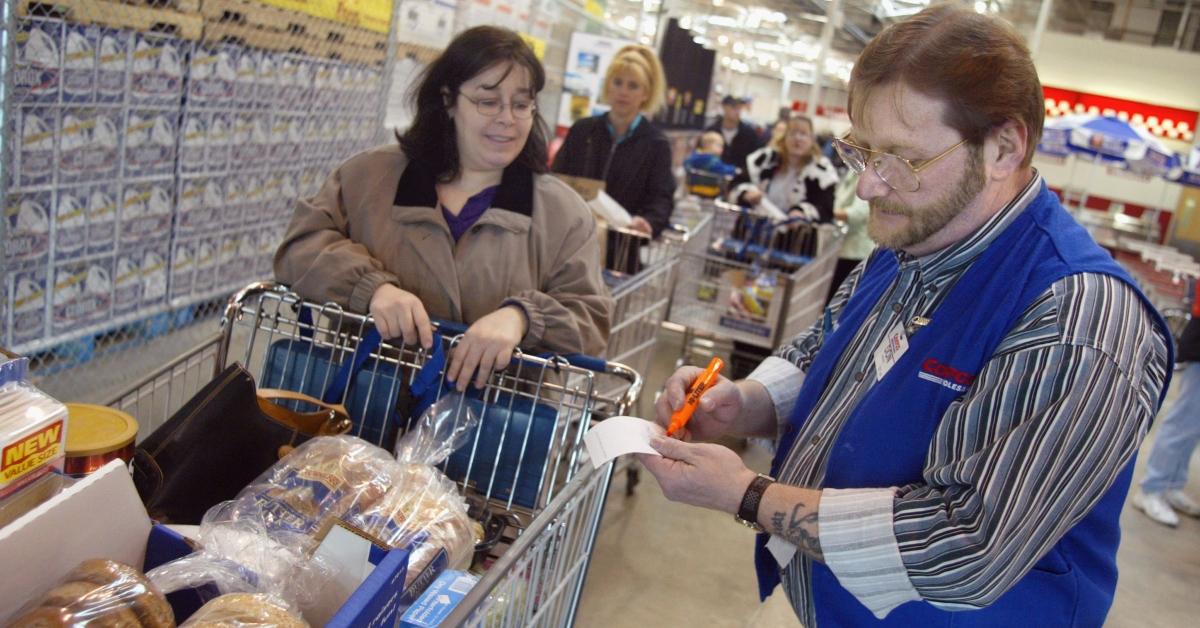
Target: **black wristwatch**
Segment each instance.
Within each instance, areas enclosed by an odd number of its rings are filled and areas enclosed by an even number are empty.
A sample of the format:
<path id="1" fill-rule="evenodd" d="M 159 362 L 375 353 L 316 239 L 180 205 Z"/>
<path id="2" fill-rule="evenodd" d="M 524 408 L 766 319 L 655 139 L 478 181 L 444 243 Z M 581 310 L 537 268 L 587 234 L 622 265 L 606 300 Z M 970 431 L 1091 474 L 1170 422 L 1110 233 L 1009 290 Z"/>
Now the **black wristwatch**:
<path id="1" fill-rule="evenodd" d="M 759 532 L 765 532 L 764 528 L 758 523 L 758 509 L 764 493 L 768 486 L 774 483 L 775 479 L 763 474 L 758 474 L 748 487 L 743 497 L 738 511 L 735 517 L 736 521 Z"/>

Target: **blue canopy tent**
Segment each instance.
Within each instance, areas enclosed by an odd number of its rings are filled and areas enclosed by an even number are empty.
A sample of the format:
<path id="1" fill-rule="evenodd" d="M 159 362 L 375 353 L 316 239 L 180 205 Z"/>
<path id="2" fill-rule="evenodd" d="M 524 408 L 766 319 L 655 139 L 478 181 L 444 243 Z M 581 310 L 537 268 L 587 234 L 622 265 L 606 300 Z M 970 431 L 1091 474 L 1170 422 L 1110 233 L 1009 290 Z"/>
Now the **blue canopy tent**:
<path id="1" fill-rule="evenodd" d="M 1174 182 L 1189 186 L 1200 187 L 1200 144 L 1193 148 L 1187 163 L 1179 171 L 1176 175 L 1171 177 Z"/>
<path id="2" fill-rule="evenodd" d="M 1146 130 L 1115 117 L 1086 114 L 1065 116 L 1049 120 L 1045 124 L 1039 150 L 1048 154 L 1064 156 L 1074 153 L 1091 156 L 1094 161 L 1118 165 L 1141 174 L 1161 176 L 1169 176 L 1180 168 L 1180 160 L 1174 152 Z"/>
<path id="3" fill-rule="evenodd" d="M 1116 117 L 1090 114 L 1064 116 L 1046 121 L 1038 150 L 1047 154 L 1071 158 L 1073 179 L 1076 159 L 1083 159 L 1095 164 L 1104 164 L 1124 169 L 1143 176 L 1161 177 L 1174 181 L 1182 172 L 1181 161 L 1178 155 L 1146 130 Z M 1091 171 L 1076 203 L 1082 208 L 1087 203 Z M 1150 219 L 1157 225 L 1158 208 L 1152 208 Z"/>

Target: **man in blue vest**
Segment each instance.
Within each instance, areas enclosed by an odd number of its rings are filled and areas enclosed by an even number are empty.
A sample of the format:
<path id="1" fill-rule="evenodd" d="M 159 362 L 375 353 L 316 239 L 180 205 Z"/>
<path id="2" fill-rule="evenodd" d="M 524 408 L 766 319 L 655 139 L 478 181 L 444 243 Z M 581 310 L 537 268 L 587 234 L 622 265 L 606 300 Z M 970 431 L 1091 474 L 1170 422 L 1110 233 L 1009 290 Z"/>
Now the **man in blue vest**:
<path id="1" fill-rule="evenodd" d="M 835 142 L 846 164 L 862 174 L 856 192 L 871 205 L 868 231 L 878 248 L 843 282 L 820 322 L 780 348 L 743 381 L 722 380 L 706 393 L 681 439 L 653 438 L 659 456 L 638 455 L 671 500 L 724 511 L 760 532 L 756 561 L 764 599 L 779 583 L 805 626 L 1100 626 L 1115 593 L 1119 516 L 1130 481 L 1134 456 L 1167 388 L 1172 357 L 1165 325 L 1126 273 L 1068 215 L 1031 165 L 1044 117 L 1042 89 L 1028 51 L 1017 32 L 998 19 L 948 4 L 930 8 L 883 31 L 863 50 L 849 83 L 850 132 Z M 731 450 L 704 441 L 728 434 L 777 438 L 777 451 L 770 476 L 754 474 Z M 669 379 L 655 409 L 662 424 L 679 405 L 699 369 L 682 368 Z"/>

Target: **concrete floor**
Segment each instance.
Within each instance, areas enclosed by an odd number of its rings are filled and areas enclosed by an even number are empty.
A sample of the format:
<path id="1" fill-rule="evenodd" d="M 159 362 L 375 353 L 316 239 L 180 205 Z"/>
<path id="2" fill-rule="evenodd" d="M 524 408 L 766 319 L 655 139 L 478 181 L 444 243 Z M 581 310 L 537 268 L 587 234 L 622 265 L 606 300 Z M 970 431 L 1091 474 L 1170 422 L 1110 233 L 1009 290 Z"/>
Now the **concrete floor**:
<path id="1" fill-rule="evenodd" d="M 723 627 L 800 625 L 779 593 L 763 604 L 758 603 L 752 560 L 753 533 L 735 523 L 730 516 L 668 502 L 652 478 L 644 472 L 633 496 L 626 496 L 624 475 L 615 476 L 576 624 L 585 627 L 650 626 L 702 626 Z M 1197 624 L 1200 606 L 1200 520 L 1185 518 L 1176 530 L 1154 523 L 1129 505 L 1122 515 L 1123 540 L 1118 556 L 1120 575 L 1116 600 L 1105 625 L 1114 628 L 1172 628 Z M 649 400 L 670 371 L 679 343 L 666 333 L 649 376 L 642 411 L 649 417 Z M 769 456 L 753 445 L 745 450 L 742 457 L 752 469 L 765 470 L 769 465 Z M 1191 495 L 1200 500 L 1200 460 L 1192 465 Z M 1139 458 L 1139 464 L 1147 457 L 1153 431 Z M 1135 473 L 1141 477 L 1141 463 Z"/>

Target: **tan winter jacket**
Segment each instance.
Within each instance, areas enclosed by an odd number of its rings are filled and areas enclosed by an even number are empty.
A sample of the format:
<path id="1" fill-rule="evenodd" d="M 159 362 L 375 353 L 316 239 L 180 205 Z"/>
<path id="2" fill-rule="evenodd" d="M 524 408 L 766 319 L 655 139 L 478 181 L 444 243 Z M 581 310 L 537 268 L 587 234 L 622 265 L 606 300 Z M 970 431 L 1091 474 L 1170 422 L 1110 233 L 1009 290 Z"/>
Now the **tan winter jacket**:
<path id="1" fill-rule="evenodd" d="M 594 220 L 583 200 L 563 182 L 515 165 L 506 169 L 492 205 L 456 244 L 438 206 L 434 174 L 417 162 L 410 164 L 398 145 L 388 145 L 353 156 L 332 173 L 314 198 L 301 200 L 274 261 L 275 276 L 309 301 L 338 303 L 356 312 L 367 313 L 372 294 L 383 283 L 391 283 L 419 297 L 431 317 L 469 324 L 510 302 L 522 306 L 530 324 L 520 347 L 527 350 L 604 355 L 613 304 L 603 281 Z"/>

